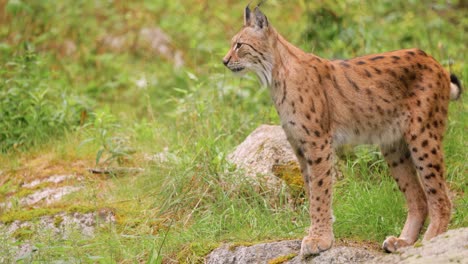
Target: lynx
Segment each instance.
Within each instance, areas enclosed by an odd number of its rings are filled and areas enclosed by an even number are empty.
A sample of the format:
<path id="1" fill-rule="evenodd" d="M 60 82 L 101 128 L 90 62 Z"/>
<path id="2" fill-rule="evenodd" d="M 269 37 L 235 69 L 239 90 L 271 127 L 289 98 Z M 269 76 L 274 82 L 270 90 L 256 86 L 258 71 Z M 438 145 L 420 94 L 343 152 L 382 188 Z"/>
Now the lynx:
<path id="1" fill-rule="evenodd" d="M 343 144 L 377 144 L 381 149 L 392 175 L 406 199 L 408 210 L 406 222 L 399 237 L 388 236 L 383 243 L 383 249 L 390 252 L 415 243 L 429 213 L 430 222 L 423 239 L 428 240 L 446 231 L 450 219 L 451 203 L 447 195 L 442 144 L 450 99 L 457 99 L 461 93 L 461 84 L 455 75 L 450 75 L 435 59 L 419 49 L 407 49 L 343 60 L 328 60 L 304 52 L 290 43 L 275 30 L 257 6 L 252 12 L 248 5 L 244 12 L 244 23 L 242 28 L 232 39 L 230 50 L 222 61 L 232 72 L 241 74 L 253 70 L 263 85 L 268 86 L 285 133 L 298 158 L 309 202 L 310 226 L 307 236 L 302 240 L 301 253 L 303 257 L 316 254 L 331 248 L 334 240 L 331 208 L 334 149 Z"/>

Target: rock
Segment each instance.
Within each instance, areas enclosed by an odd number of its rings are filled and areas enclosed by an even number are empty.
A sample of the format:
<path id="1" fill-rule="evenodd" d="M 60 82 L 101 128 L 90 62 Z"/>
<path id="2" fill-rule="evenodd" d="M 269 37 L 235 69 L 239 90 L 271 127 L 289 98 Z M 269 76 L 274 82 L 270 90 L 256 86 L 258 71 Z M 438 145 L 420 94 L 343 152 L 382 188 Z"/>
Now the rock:
<path id="1" fill-rule="evenodd" d="M 299 256 L 297 256 L 291 260 L 284 263 L 297 264 L 302 263 L 309 264 L 316 264 L 326 263 L 343 264 L 365 263 L 384 253 L 370 251 L 358 248 L 340 246 L 342 247 L 335 247 L 318 255 L 319 256 L 309 258 L 304 260 Z"/>
<path id="2" fill-rule="evenodd" d="M 72 180 L 70 179 L 78 178 L 74 175 L 53 175 L 44 179 L 40 179 L 32 180 L 34 181 L 27 183 L 25 183 L 21 186 L 24 188 L 33 188 L 43 183 L 53 183 L 57 184 L 67 180 Z"/>
<path id="3" fill-rule="evenodd" d="M 67 39 L 63 41 L 59 47 L 59 51 L 62 56 L 71 56 L 77 52 L 78 48 L 76 44 L 73 40 L 69 39 Z"/>
<path id="4" fill-rule="evenodd" d="M 205 259 L 205 264 L 238 263 L 272 263 L 307 264 L 334 263 L 338 264 L 359 263 L 388 264 L 401 263 L 401 264 L 412 263 L 420 264 L 433 263 L 468 263 L 468 228 L 459 228 L 461 229 L 451 230 L 431 240 L 415 246 L 400 249 L 397 253 L 391 254 L 386 254 L 361 248 L 345 246 L 337 246 L 316 256 L 304 260 L 299 255 L 301 240 L 284 241 L 260 244 L 249 246 L 241 246 L 235 247 L 228 245 L 224 245 L 211 252 Z"/>
<path id="5" fill-rule="evenodd" d="M 246 138 L 232 153 L 228 155 L 227 160 L 235 165 L 239 168 L 244 170 L 245 175 L 256 180 L 260 177 L 265 180 L 266 185 L 272 189 L 276 188 L 283 182 L 278 178 L 287 175 L 291 177 L 291 182 L 300 181 L 297 184 L 302 186 L 302 179 L 297 160 L 283 130 L 280 126 L 265 125 L 261 125 Z"/>
<path id="6" fill-rule="evenodd" d="M 104 51 L 109 51 L 119 53 L 124 52 L 124 50 L 128 48 L 130 44 L 126 42 L 130 42 L 129 41 L 128 39 L 127 41 L 125 35 L 114 35 L 108 34 L 110 35 L 106 35 L 100 39 L 100 45 L 99 49 L 101 52 Z"/>
<path id="7" fill-rule="evenodd" d="M 403 264 L 408 263 L 414 264 L 447 263 L 468 263 L 468 228 L 459 228 L 461 229 L 450 230 L 445 233 L 438 236 L 429 241 L 423 242 L 422 244 L 418 243 L 413 247 L 402 248 L 395 254 L 388 255 L 384 257 L 375 259 L 372 263 L 377 264 L 386 264 L 399 263 Z"/>
<path id="8" fill-rule="evenodd" d="M 50 204 L 60 200 L 66 195 L 70 194 L 77 191 L 83 187 L 77 186 L 62 186 L 58 187 L 50 187 L 42 188 L 37 190 L 33 193 L 25 197 L 20 199 L 20 206 L 31 206 L 36 204 L 42 201 L 45 201 L 45 204 Z M 75 175 L 52 175 L 52 176 L 42 179 L 35 180 L 29 183 L 24 183 L 21 187 L 29 189 L 34 188 L 41 184 L 46 183 L 57 184 L 62 183 L 68 181 L 72 181 L 75 179 L 79 181 L 82 179 Z"/>
<path id="9" fill-rule="evenodd" d="M 98 226 L 115 222 L 115 216 L 114 211 L 104 208 L 97 212 L 81 213 L 76 212 L 74 213 L 67 213 L 63 212 L 58 214 L 43 216 L 33 221 L 21 221 L 17 220 L 6 226 L 5 234 L 11 235 L 21 229 L 40 230 L 43 232 L 49 231 L 65 240 L 71 232 L 77 230 L 85 236 L 92 237 L 94 234 L 95 227 Z"/>
<path id="10" fill-rule="evenodd" d="M 205 261 L 206 264 L 227 264 L 246 263 L 244 264 L 253 263 L 268 263 L 268 261 L 282 256 L 286 256 L 299 251 L 301 243 L 298 239 L 291 241 L 285 241 L 269 243 L 259 244 L 251 246 L 240 246 L 233 248 L 229 245 L 225 245 L 215 250 L 208 255 Z"/>
<path id="11" fill-rule="evenodd" d="M 69 186 L 61 186 L 63 187 L 51 188 L 45 188 L 31 194 L 23 198 L 21 198 L 20 203 L 21 206 L 31 206 L 36 204 L 42 201 L 45 201 L 45 204 L 50 204 L 60 200 L 66 195 L 70 194 L 77 191 L 83 187 Z"/>
<path id="12" fill-rule="evenodd" d="M 72 236 L 77 232 L 81 233 L 85 238 L 93 238 L 96 227 L 108 226 L 116 221 L 114 212 L 107 208 L 101 208 L 98 212 L 80 213 L 67 213 L 63 212 L 58 214 L 45 216 L 29 221 L 21 221 L 17 220 L 7 225 L 0 222 L 0 233 L 3 235 L 0 238 L 0 250 L 3 254 L 3 257 L 0 253 L 0 263 L 13 263 L 17 261 L 24 260 L 29 264 L 37 250 L 34 245 L 28 238 L 28 234 L 33 232 L 43 234 L 54 239 L 67 239 Z"/>
<path id="13" fill-rule="evenodd" d="M 129 31 L 122 34 L 108 34 L 100 38 L 98 42 L 98 52 L 107 52 L 122 53 L 130 51 L 141 51 L 151 56 L 156 55 L 174 63 L 174 68 L 178 69 L 184 65 L 183 54 L 180 50 L 175 49 L 171 39 L 163 30 L 157 27 L 148 27 L 146 28 L 136 29 L 136 31 Z"/>
<path id="14" fill-rule="evenodd" d="M 174 153 L 170 152 L 168 147 L 164 147 L 163 151 L 153 154 L 144 153 L 143 155 L 143 159 L 148 162 L 160 164 L 171 163 L 178 163 L 181 161 L 180 160 Z"/>
<path id="15" fill-rule="evenodd" d="M 37 248 L 31 244 L 29 243 L 25 243 L 18 246 L 18 251 L 16 254 L 15 262 L 18 262 L 22 260 L 30 263 L 32 262 L 32 258 L 33 254 L 37 251 Z"/>
<path id="16" fill-rule="evenodd" d="M 147 49 L 153 52 L 154 54 L 159 55 L 169 60 L 173 61 L 175 68 L 179 68 L 184 65 L 184 61 L 182 57 L 182 52 L 178 50 L 172 49 L 172 41 L 170 37 L 164 32 L 159 28 L 154 27 L 152 28 L 142 28 L 139 33 L 139 46 Z"/>
<path id="17" fill-rule="evenodd" d="M 72 175 L 53 175 L 46 178 L 41 179 L 37 179 L 22 185 L 23 190 L 35 190 L 30 194 L 21 198 L 17 201 L 12 201 L 9 199 L 5 202 L 0 203 L 0 208 L 7 209 L 11 208 L 14 202 L 23 207 L 31 207 L 43 202 L 48 205 L 61 200 L 64 196 L 78 191 L 83 188 L 80 186 L 70 186 L 66 185 L 62 186 L 53 186 L 55 185 L 67 183 L 72 183 L 75 181 L 80 181 L 83 179 L 79 176 L 75 175 L 71 174 Z M 49 184 L 48 187 L 39 188 L 40 186 L 42 184 Z M 35 188 L 38 188 L 36 191 Z"/>
<path id="18" fill-rule="evenodd" d="M 298 254 L 300 250 L 301 240 L 293 240 L 291 241 L 285 241 L 261 244 L 250 246 L 241 246 L 231 249 L 227 244 L 215 250 L 208 255 L 205 261 L 206 264 L 237 263 L 288 263 L 292 264 L 307 263 L 330 263 L 343 264 L 362 263 L 373 259 L 382 253 L 373 252 L 362 249 L 350 247 L 335 247 L 315 257 L 303 260 Z"/>

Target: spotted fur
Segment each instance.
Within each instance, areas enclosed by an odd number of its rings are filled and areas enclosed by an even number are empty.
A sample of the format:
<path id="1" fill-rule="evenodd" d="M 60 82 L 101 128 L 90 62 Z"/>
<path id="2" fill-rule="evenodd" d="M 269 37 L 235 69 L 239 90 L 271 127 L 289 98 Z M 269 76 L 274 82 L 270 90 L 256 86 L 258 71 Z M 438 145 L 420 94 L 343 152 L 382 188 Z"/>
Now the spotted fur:
<path id="1" fill-rule="evenodd" d="M 449 75 L 435 59 L 419 49 L 407 49 L 343 60 L 328 60 L 304 52 L 288 42 L 270 25 L 267 18 L 257 7 L 252 13 L 247 6 L 244 15 L 244 27 L 232 38 L 232 46 L 222 62 L 231 70 L 238 73 L 254 71 L 262 84 L 270 88 L 272 98 L 289 141 L 296 153 L 304 179 L 310 204 L 311 225 L 308 234 L 302 242 L 301 253 L 305 257 L 329 249 L 333 242 L 331 198 L 334 148 L 346 143 L 379 145 L 388 164 L 392 175 L 406 198 L 408 206 L 408 216 L 404 227 L 399 237 L 387 237 L 382 248 L 388 251 L 394 251 L 400 247 L 413 244 L 417 239 L 428 213 L 431 221 L 424 236 L 425 241 L 447 230 L 452 206 L 447 194 L 444 177 L 445 169 L 443 158 L 442 141 L 446 124 L 449 100 L 460 97 L 461 85 L 457 78 Z"/>

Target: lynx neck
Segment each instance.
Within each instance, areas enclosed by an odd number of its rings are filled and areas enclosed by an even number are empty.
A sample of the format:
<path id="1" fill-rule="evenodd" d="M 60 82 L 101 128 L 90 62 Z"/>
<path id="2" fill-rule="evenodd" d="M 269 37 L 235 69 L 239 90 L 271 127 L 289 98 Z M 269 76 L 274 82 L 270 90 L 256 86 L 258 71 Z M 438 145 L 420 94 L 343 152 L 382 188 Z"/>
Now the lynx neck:
<path id="1" fill-rule="evenodd" d="M 272 44 L 271 44 L 273 56 L 273 63 L 272 80 L 273 82 L 269 85 L 273 85 L 275 81 L 281 81 L 289 77 L 293 71 L 297 71 L 304 67 L 304 63 L 312 58 L 316 57 L 315 55 L 306 53 L 297 47 L 290 43 L 274 29 L 272 27 L 273 33 Z"/>

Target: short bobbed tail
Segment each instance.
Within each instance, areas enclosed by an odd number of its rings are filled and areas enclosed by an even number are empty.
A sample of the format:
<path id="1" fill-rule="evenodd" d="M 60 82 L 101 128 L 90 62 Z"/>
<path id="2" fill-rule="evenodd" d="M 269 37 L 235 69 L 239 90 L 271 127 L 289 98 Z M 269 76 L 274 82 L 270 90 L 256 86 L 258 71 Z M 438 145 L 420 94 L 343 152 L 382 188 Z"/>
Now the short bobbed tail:
<path id="1" fill-rule="evenodd" d="M 460 81 L 456 75 L 452 74 L 450 76 L 450 98 L 451 100 L 455 100 L 459 99 L 462 93 L 462 86 Z"/>

